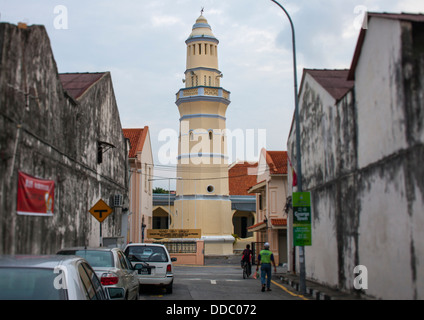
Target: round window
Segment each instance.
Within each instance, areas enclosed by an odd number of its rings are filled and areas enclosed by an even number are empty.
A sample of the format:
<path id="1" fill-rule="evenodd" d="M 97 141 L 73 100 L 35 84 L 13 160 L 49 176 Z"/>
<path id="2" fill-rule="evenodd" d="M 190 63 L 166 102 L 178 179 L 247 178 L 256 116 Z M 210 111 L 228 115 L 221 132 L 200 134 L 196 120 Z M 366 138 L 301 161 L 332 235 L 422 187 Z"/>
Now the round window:
<path id="1" fill-rule="evenodd" d="M 210 185 L 207 187 L 207 192 L 210 193 L 214 192 L 214 186 Z"/>

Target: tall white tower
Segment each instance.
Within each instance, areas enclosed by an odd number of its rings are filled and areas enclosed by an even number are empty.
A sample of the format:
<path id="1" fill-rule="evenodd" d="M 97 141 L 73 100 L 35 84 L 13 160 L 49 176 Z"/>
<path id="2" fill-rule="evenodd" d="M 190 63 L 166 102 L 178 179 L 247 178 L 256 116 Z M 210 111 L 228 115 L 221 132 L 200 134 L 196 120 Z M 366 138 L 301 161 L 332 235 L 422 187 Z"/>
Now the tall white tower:
<path id="1" fill-rule="evenodd" d="M 218 68 L 218 40 L 214 35 L 205 17 L 201 15 L 197 20 L 189 37 L 186 41 L 187 47 L 187 67 L 185 73 L 185 82 L 186 86 L 177 93 L 176 101 L 180 114 L 180 130 L 177 175 L 181 179 L 177 181 L 177 191 L 175 203 L 175 212 L 172 227 L 176 229 L 201 229 L 202 237 L 205 241 L 205 255 L 224 255 L 233 254 L 232 215 L 228 184 L 228 167 L 227 144 L 225 131 L 226 127 L 226 111 L 230 101 L 230 93 L 220 86 L 222 75 Z"/>

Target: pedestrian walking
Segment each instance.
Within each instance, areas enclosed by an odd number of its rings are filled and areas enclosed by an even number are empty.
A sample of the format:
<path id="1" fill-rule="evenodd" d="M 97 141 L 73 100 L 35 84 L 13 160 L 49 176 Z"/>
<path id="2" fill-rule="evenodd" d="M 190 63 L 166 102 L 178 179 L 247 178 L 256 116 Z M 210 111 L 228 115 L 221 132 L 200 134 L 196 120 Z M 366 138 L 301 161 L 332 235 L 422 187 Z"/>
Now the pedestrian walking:
<path id="1" fill-rule="evenodd" d="M 268 242 L 264 244 L 264 249 L 260 251 L 259 255 L 258 256 L 258 262 L 256 270 L 257 272 L 259 268 L 259 264 L 261 267 L 261 284 L 262 286 L 261 291 L 264 292 L 266 286 L 267 290 L 267 291 L 271 291 L 270 287 L 271 283 L 271 262 L 274 267 L 274 272 L 276 272 L 276 267 L 273 254 L 269 249 L 270 246 Z"/>

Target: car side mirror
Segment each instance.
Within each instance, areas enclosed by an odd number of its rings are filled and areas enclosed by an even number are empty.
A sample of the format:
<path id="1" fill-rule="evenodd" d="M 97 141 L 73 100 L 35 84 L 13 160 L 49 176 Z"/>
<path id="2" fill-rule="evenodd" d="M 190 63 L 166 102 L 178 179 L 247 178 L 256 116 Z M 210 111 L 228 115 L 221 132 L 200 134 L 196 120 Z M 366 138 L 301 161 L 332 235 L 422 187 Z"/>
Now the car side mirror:
<path id="1" fill-rule="evenodd" d="M 177 258 L 173 257 L 172 259 L 171 257 L 171 262 L 176 262 L 177 260 Z"/>

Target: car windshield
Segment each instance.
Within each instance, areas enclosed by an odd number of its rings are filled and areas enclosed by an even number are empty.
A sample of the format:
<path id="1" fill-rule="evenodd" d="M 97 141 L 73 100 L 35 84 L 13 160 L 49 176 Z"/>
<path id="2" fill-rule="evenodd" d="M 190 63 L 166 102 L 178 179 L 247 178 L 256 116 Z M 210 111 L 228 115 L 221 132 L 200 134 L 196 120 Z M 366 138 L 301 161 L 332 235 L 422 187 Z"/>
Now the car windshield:
<path id="1" fill-rule="evenodd" d="M 76 255 L 85 259 L 93 268 L 100 267 L 104 267 L 109 268 L 114 267 L 112 251 L 89 250 L 64 250 L 59 252 L 60 255 Z"/>
<path id="2" fill-rule="evenodd" d="M 145 262 L 168 262 L 168 257 L 166 252 L 163 247 L 155 246 L 129 246 L 125 252 L 128 257 L 130 261 L 134 262 L 138 261 Z"/>
<path id="3" fill-rule="evenodd" d="M 53 269 L 27 268 L 0 268 L 0 300 L 67 300 L 67 294 L 66 290 L 60 288 L 58 289 L 55 288 L 55 278 L 60 274 L 55 274 Z"/>

